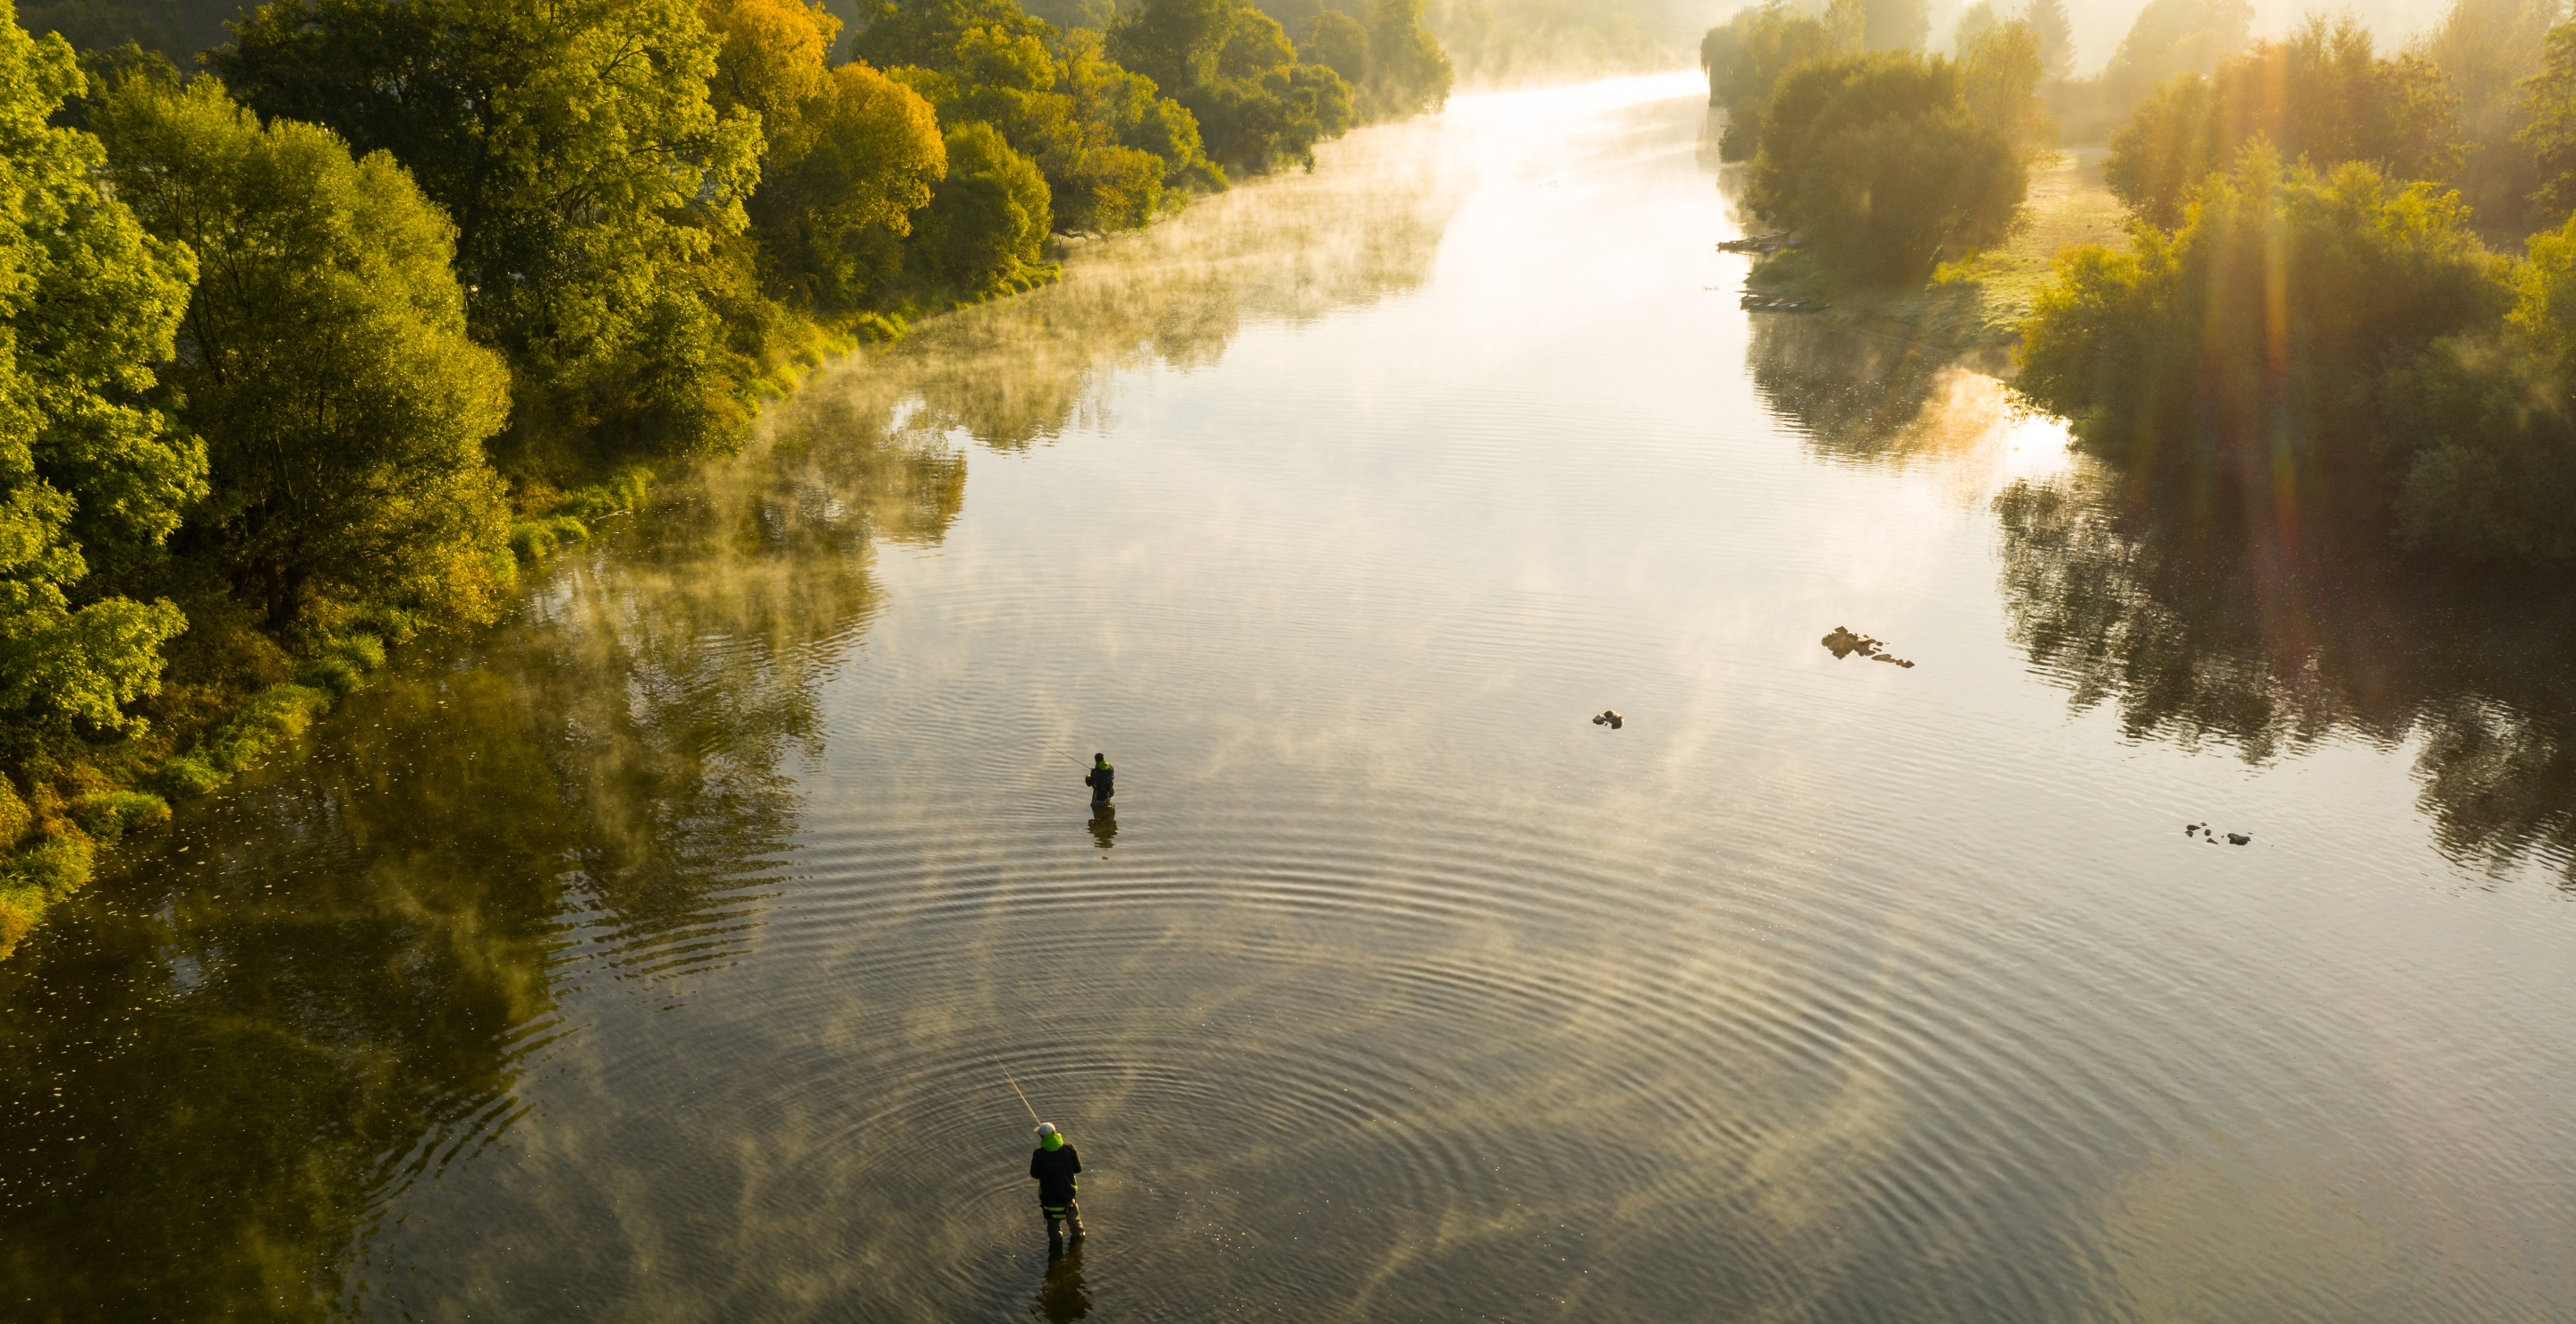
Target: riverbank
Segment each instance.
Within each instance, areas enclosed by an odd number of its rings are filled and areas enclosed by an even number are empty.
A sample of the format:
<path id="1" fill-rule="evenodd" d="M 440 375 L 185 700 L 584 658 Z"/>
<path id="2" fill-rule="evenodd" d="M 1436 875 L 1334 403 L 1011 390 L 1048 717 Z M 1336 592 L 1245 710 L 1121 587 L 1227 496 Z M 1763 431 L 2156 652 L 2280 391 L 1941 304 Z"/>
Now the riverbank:
<path id="1" fill-rule="evenodd" d="M 1838 273 L 1821 269 L 1804 251 L 1787 252 L 1756 262 L 1747 279 L 1747 289 L 1778 297 L 1821 300 L 1831 306 L 1819 313 L 1797 314 L 1947 349 L 1967 366 L 2009 379 L 2022 323 L 2049 280 L 2056 256 L 2070 246 L 2097 244 L 2117 249 L 2126 245 L 2126 211 L 2102 178 L 2103 147 L 2087 147 L 2058 152 L 2054 160 L 2033 170 L 2023 214 L 2006 243 L 1961 262 L 1942 264 L 1927 281 L 1853 285 Z"/>

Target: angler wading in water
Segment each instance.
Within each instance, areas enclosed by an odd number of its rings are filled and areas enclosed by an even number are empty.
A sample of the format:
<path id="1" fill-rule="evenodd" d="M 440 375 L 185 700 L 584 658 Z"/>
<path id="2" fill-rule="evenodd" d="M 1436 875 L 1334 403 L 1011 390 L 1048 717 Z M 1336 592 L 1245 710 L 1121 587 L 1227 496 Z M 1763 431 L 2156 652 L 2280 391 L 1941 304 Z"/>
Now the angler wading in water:
<path id="1" fill-rule="evenodd" d="M 1110 808 L 1114 793 L 1114 767 L 1106 762 L 1105 754 L 1095 753 L 1095 763 L 1085 777 L 1085 784 L 1092 789 L 1091 805 L 1094 810 L 1098 811 Z"/>
<path id="2" fill-rule="evenodd" d="M 1081 1164 L 1075 1147 L 1064 1139 L 1053 1124 L 1041 1122 L 1037 1128 L 1038 1144 L 1030 1161 L 1029 1176 L 1039 1182 L 1039 1203 L 1046 1220 L 1051 1244 L 1060 1243 L 1067 1223 L 1074 1238 L 1081 1238 L 1085 1233 L 1076 1201 Z"/>

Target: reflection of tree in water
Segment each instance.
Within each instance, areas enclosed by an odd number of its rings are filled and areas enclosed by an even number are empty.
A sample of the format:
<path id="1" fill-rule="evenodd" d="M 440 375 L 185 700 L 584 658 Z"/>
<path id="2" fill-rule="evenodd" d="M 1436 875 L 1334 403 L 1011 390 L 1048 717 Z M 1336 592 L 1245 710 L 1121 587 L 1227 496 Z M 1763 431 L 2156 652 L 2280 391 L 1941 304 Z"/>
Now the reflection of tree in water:
<path id="1" fill-rule="evenodd" d="M 874 613 L 870 547 L 878 537 L 936 543 L 957 513 L 964 493 L 963 457 L 934 438 L 882 439 L 858 420 L 821 408 L 799 410 L 755 453 L 673 491 L 614 555 L 599 555 L 536 598 L 529 622 L 502 642 L 521 654 L 500 663 L 527 682 L 532 718 L 561 731 L 560 760 L 587 817 L 581 889 L 646 971 L 702 966 L 739 949 L 759 885 L 779 870 L 796 820 L 792 757 L 821 755 L 820 686 L 842 659 L 835 642 Z"/>
<path id="2" fill-rule="evenodd" d="M 171 843 L 111 905 L 94 898 L 62 915 L 0 978 L 0 1296 L 24 1319 L 322 1318 L 340 1287 L 335 1266 L 391 1192 L 505 1126 L 523 1057 L 550 1034 L 561 860 L 579 836 L 548 759 L 527 734 L 509 681 L 481 673 L 394 679 L 370 697 L 368 719 L 326 730 L 309 759 L 185 818 Z"/>
<path id="3" fill-rule="evenodd" d="M 440 665 L 408 665 L 319 726 L 304 757 L 183 813 L 164 852 L 99 885 L 0 972 L 0 1317 L 77 1319 L 322 1317 L 336 1309 L 343 1266 L 408 1179 L 503 1133 L 527 1058 L 553 1036 L 556 967 L 577 956 L 659 977 L 725 957 L 747 938 L 761 886 L 786 854 L 797 802 L 788 760 L 822 738 L 816 691 L 847 637 L 873 610 L 869 547 L 877 536 L 936 542 L 963 498 L 963 459 L 950 447 L 785 429 L 745 462 L 678 486 L 621 547 L 559 561 L 520 619 Z"/>
<path id="4" fill-rule="evenodd" d="M 1803 433 L 1811 447 L 1823 458 L 1857 461 L 1902 460 L 1937 446 L 1940 437 L 1915 426 L 1928 405 L 1951 380 L 1961 375 L 1950 354 L 1903 339 L 1794 314 L 1756 314 L 1748 358 L 1756 391 L 1776 414 Z"/>
<path id="5" fill-rule="evenodd" d="M 778 409 L 753 453 L 665 490 L 639 528 L 555 562 L 518 619 L 433 666 L 416 658 L 316 728 L 305 756 L 184 812 L 166 845 L 57 915 L 0 975 L 0 1316 L 70 1320 L 326 1317 L 344 1304 L 342 1274 L 407 1180 L 505 1132 L 526 1063 L 552 1037 L 560 965 L 591 957 L 627 974 L 663 978 L 739 952 L 790 846 L 798 804 L 793 759 L 821 752 L 820 688 L 875 608 L 870 547 L 880 539 L 936 544 L 961 509 L 965 460 L 945 438 L 958 427 L 995 446 L 1024 445 L 1065 428 L 1101 374 L 1138 363 L 1212 363 L 1247 319 L 1311 317 L 1422 283 L 1442 223 L 1410 142 L 1381 132 L 1323 172 L 1204 201 L 1182 220 L 1079 257 L 1063 287 L 926 325 L 914 343 L 838 370 Z M 1079 1263 L 1067 1263 L 1041 1296 L 1042 1311 L 1082 1310 Z"/>
<path id="6" fill-rule="evenodd" d="M 2144 514 L 2194 504 L 2168 495 L 2159 500 L 2092 469 L 2052 485 L 2013 484 L 1995 501 L 2003 532 L 2002 588 L 2014 635 L 2036 666 L 2067 684 L 2078 709 L 2113 703 L 2129 736 L 2232 746 L 2250 761 L 2267 761 L 2341 732 L 2389 746 L 2417 736 L 2421 801 L 2443 850 L 2455 858 L 2501 869 L 2534 857 L 2553 864 L 2576 888 L 2576 609 L 2529 585 L 2477 588 L 2412 572 L 2382 557 L 2320 540 L 2297 555 L 2259 548 L 2227 519 Z"/>
<path id="7" fill-rule="evenodd" d="M 935 430 L 961 429 L 987 445 L 1012 449 L 1061 434 L 1096 394 L 1095 385 L 1116 371 L 1158 362 L 1189 370 L 1215 364 L 1248 320 L 1301 322 L 1417 289 L 1429 278 L 1453 198 L 1436 172 L 1422 168 L 1425 140 L 1437 127 L 1428 123 L 1375 129 L 1323 150 L 1318 172 L 1265 181 L 1194 203 L 1182 217 L 1139 233 L 1084 246 L 1057 286 L 924 324 L 897 349 L 832 374 L 799 399 L 854 393 L 884 406 L 915 399 L 923 406 L 915 424 Z"/>

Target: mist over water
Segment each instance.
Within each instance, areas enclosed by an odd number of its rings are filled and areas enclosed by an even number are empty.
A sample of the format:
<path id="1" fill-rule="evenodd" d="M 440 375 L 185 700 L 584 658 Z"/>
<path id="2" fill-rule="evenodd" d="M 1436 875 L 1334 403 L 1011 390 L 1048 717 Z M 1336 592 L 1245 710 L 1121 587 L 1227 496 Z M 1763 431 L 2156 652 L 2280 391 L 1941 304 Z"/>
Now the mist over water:
<path id="1" fill-rule="evenodd" d="M 1061 286 L 923 325 L 914 341 L 830 368 L 774 409 L 763 443 L 551 570 L 503 629 L 412 657 L 317 728 L 304 755 L 203 804 L 0 969 L 0 1144 L 32 1165 L 0 1190 L 0 1301 L 11 1318 L 1394 1320 L 2561 1320 L 2576 1310 L 2576 763 L 2565 613 L 2545 604 L 2465 602 L 2349 564 L 2337 576 L 2163 524 L 1997 384 L 1880 337 L 1737 309 L 1728 180 L 1704 142 L 1704 86 L 1681 76 L 1458 101 L 1445 119 L 1367 130 L 1322 151 L 1319 169 L 1200 202 L 1171 225 L 1077 251 Z M 1082 1148 L 1088 1244 L 1051 1263 L 1025 1171 L 1030 1123 L 1004 1072 Z M 1093 816 L 1076 766 L 1100 750 L 1120 766 L 1115 814 Z M 1884 640 L 1911 670 L 1818 646 L 1837 625 Z"/>

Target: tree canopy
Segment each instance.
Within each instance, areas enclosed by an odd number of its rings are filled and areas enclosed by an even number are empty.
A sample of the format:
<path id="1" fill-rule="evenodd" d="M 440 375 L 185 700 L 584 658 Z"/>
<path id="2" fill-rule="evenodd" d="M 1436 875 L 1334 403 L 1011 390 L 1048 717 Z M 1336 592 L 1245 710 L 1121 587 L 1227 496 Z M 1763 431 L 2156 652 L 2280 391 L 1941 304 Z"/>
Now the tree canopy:
<path id="1" fill-rule="evenodd" d="M 693 286 L 690 265 L 708 251 L 709 235 L 738 232 L 747 222 L 741 203 L 757 179 L 761 118 L 748 105 L 720 113 L 711 96 L 720 42 L 690 0 L 279 0 L 239 26 L 235 43 L 209 62 L 257 112 L 332 127 L 359 152 L 390 151 L 458 225 L 457 264 L 475 337 L 504 351 L 522 384 L 514 425 L 524 433 L 574 430 L 631 447 L 684 453 L 729 445 L 743 422 L 713 348 L 719 332 Z"/>
<path id="2" fill-rule="evenodd" d="M 452 261 L 454 228 L 386 152 L 354 160 L 336 134 L 286 120 L 263 126 L 213 79 L 202 77 L 180 91 L 133 79 L 108 96 L 97 117 L 116 191 L 152 234 L 195 251 L 200 265 L 183 328 L 191 351 L 168 370 L 181 420 L 209 446 L 210 497 L 191 514 L 189 533 L 276 628 L 290 623 L 314 589 L 482 620 L 492 613 L 509 520 L 501 485 L 480 448 L 508 417 L 508 374 L 500 356 L 471 342 Z"/>
<path id="3" fill-rule="evenodd" d="M 0 200 L 0 732 L 20 755 L 28 739 L 75 722 L 110 730 L 130 724 L 124 705 L 159 688 L 162 645 L 185 628 L 185 616 L 167 600 L 139 601 L 101 588 L 114 572 L 153 556 L 205 488 L 205 450 L 147 402 L 158 383 L 152 366 L 169 360 L 196 263 L 186 246 L 148 235 L 123 203 L 97 188 L 103 154 L 95 137 L 46 122 L 63 100 L 85 88 L 71 49 L 58 35 L 34 40 L 11 17 L 0 25 Z"/>
<path id="4" fill-rule="evenodd" d="M 2261 44 L 2246 55 L 2226 61 L 2211 75 L 2183 74 L 2160 88 L 2113 138 L 2104 174 L 2113 191 L 2144 219 L 2169 228 L 2180 223 L 2192 190 L 2203 178 L 2231 166 L 2242 148 L 2258 139 L 2277 145 L 2288 157 L 2322 167 L 2348 161 L 2372 161 L 2396 179 L 2448 179 L 2462 153 L 2452 98 L 2438 70 L 2417 55 L 2378 58 L 2368 30 L 2349 16 L 2334 22 L 2315 16 L 2284 41 Z"/>
<path id="5" fill-rule="evenodd" d="M 1841 270 L 1892 276 L 1923 273 L 1942 255 L 1963 255 L 2004 235 L 2027 190 L 2026 151 L 2011 127 L 1988 122 L 1966 101 L 1959 67 L 1946 59 L 1883 51 L 1838 53 L 1800 63 L 1780 79 L 1767 107 L 1746 201 L 1755 212 L 1777 223 L 1805 231 L 1824 260 Z"/>
<path id="6" fill-rule="evenodd" d="M 1340 74 L 1325 65 L 1305 63 L 1279 23 L 1246 0 L 1141 0 L 1112 22 L 1107 51 L 1121 66 L 1147 76 L 1191 111 L 1201 127 L 1209 157 L 1227 168 L 1257 172 L 1291 165 L 1311 167 L 1315 143 L 1340 135 L 1356 121 L 1351 87 Z"/>

